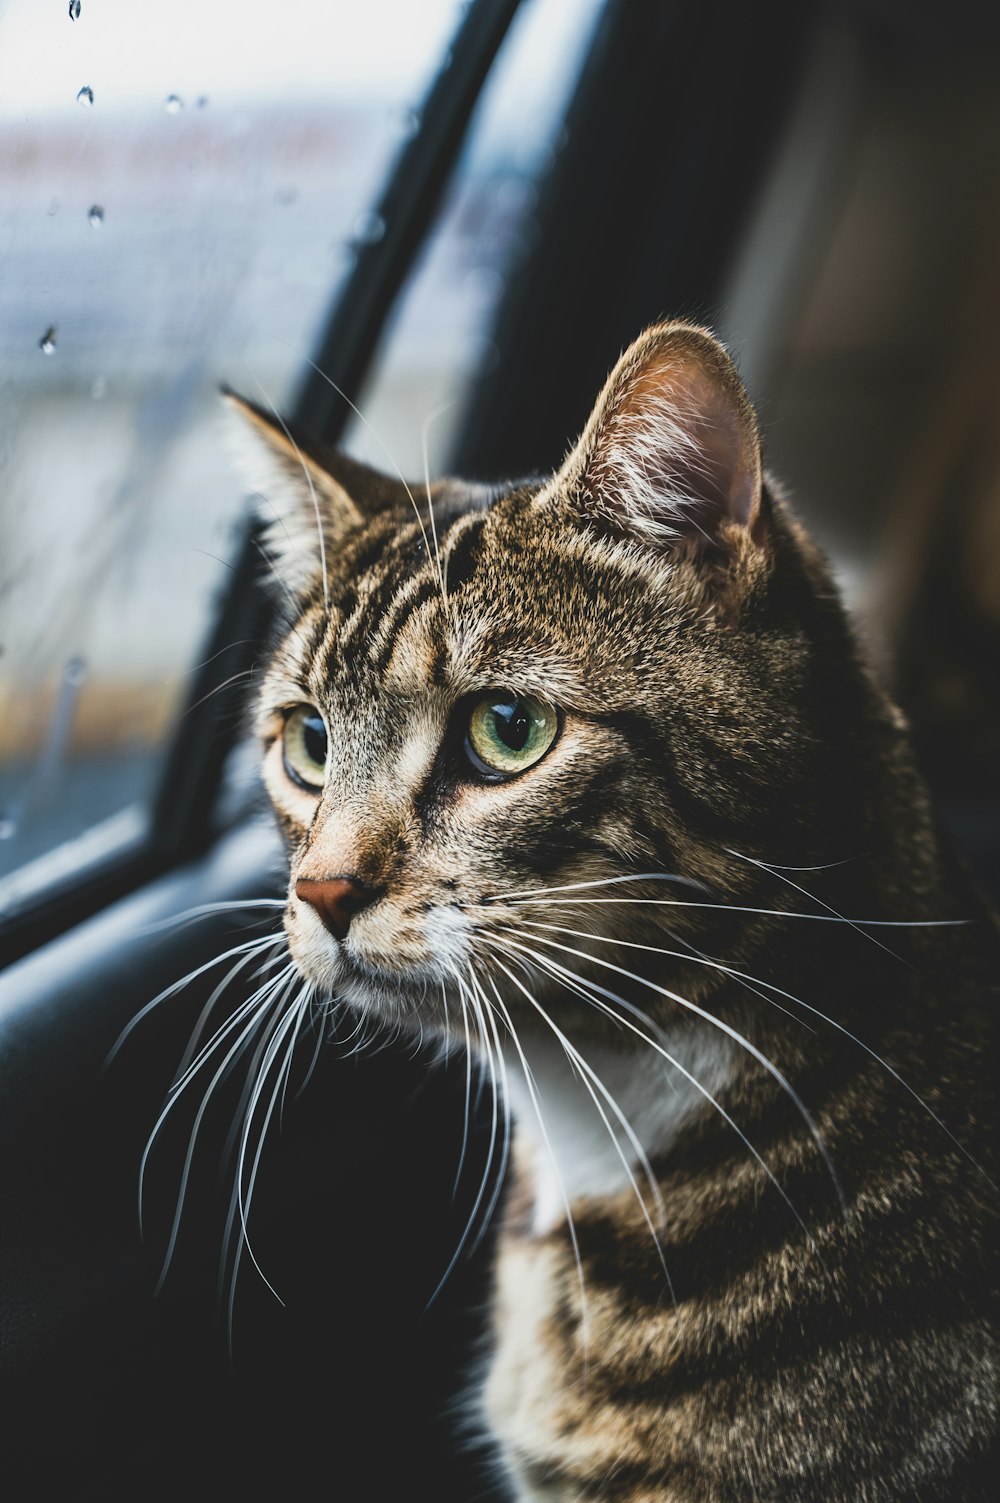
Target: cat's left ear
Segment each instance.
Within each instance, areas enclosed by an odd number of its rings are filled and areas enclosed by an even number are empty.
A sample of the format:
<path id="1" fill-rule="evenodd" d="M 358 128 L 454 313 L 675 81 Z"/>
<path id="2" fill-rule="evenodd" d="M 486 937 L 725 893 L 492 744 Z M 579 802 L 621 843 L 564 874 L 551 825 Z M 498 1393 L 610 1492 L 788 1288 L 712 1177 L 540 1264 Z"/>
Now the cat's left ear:
<path id="1" fill-rule="evenodd" d="M 264 546 L 278 580 L 293 593 L 302 593 L 322 577 L 325 560 L 347 531 L 363 522 L 361 509 L 331 469 L 340 457 L 321 448 L 286 423 L 224 387 L 221 395 L 237 419 L 231 427 L 236 462 L 245 483 L 259 499 L 260 515 L 265 527 Z"/>
<path id="2" fill-rule="evenodd" d="M 741 539 L 762 545 L 767 533 L 759 432 L 753 407 L 726 350 L 707 330 L 684 323 L 671 323 L 650 327 L 622 356 L 608 379 L 583 434 L 555 479 L 554 493 L 576 513 L 589 516 L 662 552 L 717 553 Z"/>

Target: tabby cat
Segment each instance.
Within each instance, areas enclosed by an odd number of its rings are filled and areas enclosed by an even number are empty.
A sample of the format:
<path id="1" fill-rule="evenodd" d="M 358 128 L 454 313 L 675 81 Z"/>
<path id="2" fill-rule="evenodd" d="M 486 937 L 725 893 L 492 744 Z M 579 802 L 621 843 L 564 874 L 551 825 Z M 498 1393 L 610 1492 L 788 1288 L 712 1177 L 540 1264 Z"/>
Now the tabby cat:
<path id="1" fill-rule="evenodd" d="M 763 471 L 757 419 L 728 355 L 707 330 L 671 322 L 648 329 L 617 363 L 579 440 L 556 475 L 489 488 L 448 479 L 418 493 L 300 435 L 239 398 L 251 485 L 267 500 L 267 546 L 288 618 L 262 676 L 257 712 L 265 781 L 289 848 L 286 938 L 300 975 L 369 1017 L 471 1046 L 487 1064 L 516 1126 L 496 1274 L 494 1341 L 484 1403 L 517 1499 L 651 1503 L 984 1499 L 992 1494 L 996 1403 L 990 1045 L 1000 946 L 994 922 L 944 853 L 901 717 L 868 673 L 822 558 Z"/>

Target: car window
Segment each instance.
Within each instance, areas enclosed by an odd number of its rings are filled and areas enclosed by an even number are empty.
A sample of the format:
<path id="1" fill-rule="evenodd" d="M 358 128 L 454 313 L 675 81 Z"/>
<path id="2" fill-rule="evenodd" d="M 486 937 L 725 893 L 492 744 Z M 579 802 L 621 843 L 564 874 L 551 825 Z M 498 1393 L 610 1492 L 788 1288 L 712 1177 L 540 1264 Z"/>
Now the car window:
<path id="1" fill-rule="evenodd" d="M 278 406 L 287 402 L 330 300 L 352 264 L 358 243 L 378 233 L 369 205 L 400 144 L 415 130 L 417 105 L 463 9 L 452 0 L 285 1 L 279 8 L 213 0 L 209 48 L 205 6 L 188 0 L 153 9 L 118 0 L 41 7 L 33 0 L 11 0 L 0 12 L 0 719 L 0 879 L 74 836 L 90 840 L 110 816 L 115 831 L 141 832 L 167 744 L 176 736 L 211 618 L 231 576 L 234 530 L 245 509 L 223 442 L 216 388 L 222 379 Z"/>
<path id="2" fill-rule="evenodd" d="M 485 86 L 457 169 L 429 239 L 408 280 L 343 442 L 350 452 L 379 468 L 397 468 L 408 478 L 422 479 L 425 466 L 432 477 L 445 469 L 465 414 L 469 383 L 497 360 L 492 331 L 509 281 L 530 254 L 536 239 L 536 211 L 557 158 L 566 145 L 565 115 L 605 0 L 530 0 L 522 3 Z"/>

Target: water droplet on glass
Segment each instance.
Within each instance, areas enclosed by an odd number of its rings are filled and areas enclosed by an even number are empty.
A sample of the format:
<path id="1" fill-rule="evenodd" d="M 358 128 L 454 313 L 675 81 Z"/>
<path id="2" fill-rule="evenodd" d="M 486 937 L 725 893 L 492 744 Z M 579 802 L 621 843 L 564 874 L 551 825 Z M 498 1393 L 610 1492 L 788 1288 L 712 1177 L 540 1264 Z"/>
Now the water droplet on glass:
<path id="1" fill-rule="evenodd" d="M 104 210 L 102 206 L 94 204 L 88 211 L 88 219 L 91 226 L 95 228 L 99 228 L 103 225 L 104 219 Z"/>
<path id="2" fill-rule="evenodd" d="M 410 108 L 395 112 L 394 121 L 399 137 L 403 140 L 412 140 L 417 134 L 421 125 L 421 115 L 417 110 Z"/>
<path id="3" fill-rule="evenodd" d="M 63 679 L 69 686 L 77 687 L 82 684 L 86 676 L 86 663 L 82 657 L 73 657 L 67 661 L 64 670 Z"/>
<path id="4" fill-rule="evenodd" d="M 92 382 L 90 388 L 90 395 L 93 401 L 101 401 L 106 397 L 107 391 L 107 380 L 102 376 L 97 376 Z"/>
<path id="5" fill-rule="evenodd" d="M 16 833 L 16 824 L 14 820 L 8 817 L 0 816 L 0 840 L 6 840 L 12 838 Z"/>
<path id="6" fill-rule="evenodd" d="M 60 200 L 54 197 L 51 201 L 47 212 L 49 217 L 53 217 L 58 213 L 60 206 Z"/>
<path id="7" fill-rule="evenodd" d="M 81 0 L 69 0 L 68 11 L 69 19 L 74 22 L 80 18 L 82 6 L 81 5 Z"/>
<path id="8" fill-rule="evenodd" d="M 200 110 L 205 109 L 209 103 L 209 99 L 207 95 L 199 95 L 196 101 L 196 108 Z"/>
<path id="9" fill-rule="evenodd" d="M 354 225 L 353 234 L 354 241 L 358 244 L 365 245 L 375 244 L 382 240 L 386 231 L 385 222 L 380 215 L 370 211 L 359 215 Z"/>
<path id="10" fill-rule="evenodd" d="M 49 327 L 39 341 L 39 347 L 42 353 L 46 355 L 50 355 L 55 351 L 56 345 L 57 331 L 55 325 Z"/>
<path id="11" fill-rule="evenodd" d="M 274 201 L 280 205 L 285 206 L 293 204 L 298 198 L 298 189 L 291 186 L 276 189 L 274 193 Z"/>
<path id="12" fill-rule="evenodd" d="M 89 86 L 83 86 L 78 92 L 76 96 L 77 103 L 87 107 L 92 107 L 94 103 L 94 90 Z"/>
<path id="13" fill-rule="evenodd" d="M 167 113 L 174 115 L 180 113 L 183 108 L 183 101 L 177 94 L 172 94 L 167 97 L 164 107 Z"/>

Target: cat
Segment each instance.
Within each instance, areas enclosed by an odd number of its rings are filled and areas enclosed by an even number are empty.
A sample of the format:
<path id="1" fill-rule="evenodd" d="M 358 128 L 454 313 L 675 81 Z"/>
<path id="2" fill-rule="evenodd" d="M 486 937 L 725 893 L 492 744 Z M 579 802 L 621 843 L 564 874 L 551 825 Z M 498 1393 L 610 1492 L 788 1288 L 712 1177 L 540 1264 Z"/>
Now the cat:
<path id="1" fill-rule="evenodd" d="M 648 328 L 616 363 L 582 434 L 556 475 L 494 487 L 444 479 L 417 495 L 236 397 L 248 482 L 266 501 L 266 541 L 284 619 L 262 674 L 255 714 L 265 783 L 288 847 L 287 943 L 301 977 L 375 1021 L 470 1046 L 486 1061 L 516 1127 L 496 1270 L 494 1346 L 482 1400 L 516 1499 L 655 1503 L 982 1499 L 992 1495 L 997 1375 L 990 1068 L 999 950 L 997 925 L 947 853 L 908 745 L 907 725 L 869 673 L 824 560 L 763 468 L 758 420 L 728 353 L 707 329 L 676 321 Z"/>

